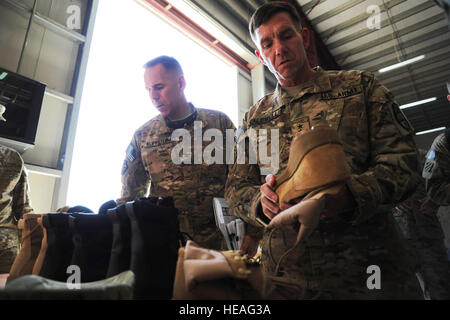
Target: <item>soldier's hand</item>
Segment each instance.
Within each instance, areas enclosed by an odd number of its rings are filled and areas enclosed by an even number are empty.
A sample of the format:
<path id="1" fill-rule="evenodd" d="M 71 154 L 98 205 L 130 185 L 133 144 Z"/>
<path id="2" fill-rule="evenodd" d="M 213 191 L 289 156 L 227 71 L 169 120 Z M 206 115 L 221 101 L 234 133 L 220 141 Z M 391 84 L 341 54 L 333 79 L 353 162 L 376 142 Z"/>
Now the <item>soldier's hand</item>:
<path id="1" fill-rule="evenodd" d="M 407 213 L 408 211 L 412 210 L 413 206 L 412 202 L 408 200 L 398 204 L 395 208 L 395 209 L 403 213 Z"/>
<path id="2" fill-rule="evenodd" d="M 279 199 L 277 194 L 272 189 L 275 184 L 275 176 L 271 174 L 266 176 L 266 183 L 260 187 L 261 193 L 261 200 L 262 210 L 265 216 L 271 219 L 280 212 L 280 208 L 279 208 L 277 203 Z"/>
<path id="3" fill-rule="evenodd" d="M 427 195 L 424 199 L 418 201 L 421 203 L 420 212 L 426 214 L 430 215 L 437 214 L 438 208 L 439 210 L 439 205 L 434 203 L 431 198 L 431 197 Z"/>
<path id="4" fill-rule="evenodd" d="M 240 250 L 241 251 L 245 254 L 247 254 L 251 257 L 252 257 L 257 253 L 257 249 L 259 244 L 259 240 L 249 235 L 245 235 L 243 239 L 243 241 Z"/>
<path id="5" fill-rule="evenodd" d="M 265 216 L 266 216 L 271 220 L 275 215 L 288 208 L 292 206 L 284 202 L 278 206 L 279 196 L 274 192 L 273 188 L 275 184 L 275 176 L 271 174 L 266 176 L 266 183 L 261 186 L 260 189 L 262 194 L 261 199 L 262 210 Z"/>

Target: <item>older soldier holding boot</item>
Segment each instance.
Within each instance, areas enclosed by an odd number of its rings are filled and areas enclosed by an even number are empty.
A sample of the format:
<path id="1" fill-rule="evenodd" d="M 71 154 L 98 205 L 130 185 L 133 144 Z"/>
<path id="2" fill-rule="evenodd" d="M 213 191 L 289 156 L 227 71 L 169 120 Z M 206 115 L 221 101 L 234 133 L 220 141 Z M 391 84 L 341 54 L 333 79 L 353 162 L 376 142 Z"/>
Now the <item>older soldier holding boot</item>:
<path id="1" fill-rule="evenodd" d="M 189 150 L 192 157 L 183 163 L 177 163 L 179 159 L 172 159 L 172 150 L 179 142 L 170 140 L 173 132 L 178 129 L 185 129 L 193 139 L 195 126 L 200 124 L 201 135 L 208 129 L 217 129 L 221 131 L 224 138 L 222 142 L 225 147 L 226 129 L 236 129 L 230 119 L 223 112 L 197 108 L 192 104 L 188 102 L 184 94 L 186 83 L 181 66 L 173 57 L 162 56 L 149 61 L 145 66 L 145 72 L 144 79 L 150 98 L 160 114 L 143 125 L 135 133 L 127 151 L 122 172 L 122 187 L 121 198 L 117 200 L 118 204 L 145 196 L 150 183 L 150 196 L 157 196 L 161 197 L 172 196 L 179 213 L 180 232 L 188 233 L 198 245 L 213 249 L 225 249 L 225 242 L 215 223 L 212 201 L 213 197 L 223 197 L 228 168 L 225 161 L 208 165 L 203 160 L 200 164 L 194 162 L 194 154 L 199 149 L 189 140 Z M 257 243 L 247 236 L 244 246 L 254 253 L 256 249 Z M 206 143 L 201 138 L 200 145 L 202 153 Z"/>
<path id="2" fill-rule="evenodd" d="M 279 140 L 279 152 L 280 168 L 265 177 L 260 173 L 269 166 L 258 160 L 258 164 L 235 164 L 227 178 L 226 195 L 231 213 L 264 230 L 262 245 L 262 269 L 267 280 L 266 287 L 287 299 L 421 299 L 420 287 L 411 269 L 410 262 L 391 213 L 394 204 L 402 201 L 413 192 L 417 169 L 416 148 L 412 137 L 413 131 L 390 92 L 376 80 L 372 73 L 359 71 L 326 71 L 319 67 L 310 68 L 305 51 L 311 44 L 308 29 L 302 28 L 296 9 L 285 2 L 270 2 L 257 9 L 250 21 L 250 33 L 257 47 L 256 54 L 276 77 L 278 81 L 276 89 L 264 97 L 245 114 L 242 133 L 252 129 L 279 129 Z M 343 187 L 313 201 L 298 199 L 289 203 L 280 203 L 276 191 L 278 173 L 287 169 L 291 143 L 300 132 L 314 132 L 311 128 L 325 123 L 329 124 L 340 140 L 351 175 Z M 301 172 L 312 179 L 319 174 L 327 177 L 326 152 L 320 159 L 309 158 L 310 164 L 322 162 L 322 172 Z M 299 227 L 311 227 L 308 232 L 297 235 Z M 307 195 L 314 199 L 321 192 Z M 332 135 L 327 128 L 324 135 Z M 269 135 L 264 142 L 271 143 Z M 244 139 L 242 134 L 237 141 Z"/>

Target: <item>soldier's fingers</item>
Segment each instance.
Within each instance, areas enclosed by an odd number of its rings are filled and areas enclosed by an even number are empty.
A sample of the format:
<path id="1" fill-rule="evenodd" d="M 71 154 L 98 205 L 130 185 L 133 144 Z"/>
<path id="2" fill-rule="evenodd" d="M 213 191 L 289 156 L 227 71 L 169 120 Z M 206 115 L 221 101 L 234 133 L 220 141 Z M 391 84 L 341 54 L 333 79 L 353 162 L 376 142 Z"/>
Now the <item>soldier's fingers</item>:
<path id="1" fill-rule="evenodd" d="M 269 213 L 272 215 L 268 218 L 272 218 L 272 217 L 280 212 L 280 208 L 274 203 L 267 198 L 263 196 L 261 198 L 261 203 L 263 211 L 265 214 Z"/>
<path id="2" fill-rule="evenodd" d="M 278 202 L 278 195 L 272 190 L 268 184 L 263 184 L 260 188 L 262 195 L 264 196 L 273 202 L 276 203 Z"/>
<path id="3" fill-rule="evenodd" d="M 267 184 L 272 187 L 273 185 L 274 187 L 275 181 L 275 176 L 272 174 L 270 174 L 266 176 L 266 180 L 265 178 Z"/>

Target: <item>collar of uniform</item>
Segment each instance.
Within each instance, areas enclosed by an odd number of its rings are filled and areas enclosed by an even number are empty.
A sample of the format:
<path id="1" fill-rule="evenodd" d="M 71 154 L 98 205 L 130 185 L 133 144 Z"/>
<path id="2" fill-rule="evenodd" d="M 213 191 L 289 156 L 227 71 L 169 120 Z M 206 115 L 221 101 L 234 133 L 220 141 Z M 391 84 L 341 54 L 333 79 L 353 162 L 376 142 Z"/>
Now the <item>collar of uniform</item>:
<path id="1" fill-rule="evenodd" d="M 163 117 L 164 120 L 168 128 L 172 129 L 176 129 L 184 127 L 193 123 L 195 120 L 197 116 L 197 110 L 193 104 L 189 102 L 189 105 L 193 112 L 191 115 L 186 118 L 181 120 L 173 121 L 166 117 Z"/>
<path id="2" fill-rule="evenodd" d="M 285 90 L 277 83 L 276 88 L 272 97 L 274 105 L 278 108 L 283 106 L 294 100 L 299 99 L 306 94 L 311 93 L 316 93 L 330 91 L 331 89 L 331 85 L 329 77 L 327 72 L 323 70 L 319 65 L 312 70 L 316 71 L 316 75 L 311 79 L 303 84 L 296 95 L 292 97 L 288 95 L 286 90 Z"/>

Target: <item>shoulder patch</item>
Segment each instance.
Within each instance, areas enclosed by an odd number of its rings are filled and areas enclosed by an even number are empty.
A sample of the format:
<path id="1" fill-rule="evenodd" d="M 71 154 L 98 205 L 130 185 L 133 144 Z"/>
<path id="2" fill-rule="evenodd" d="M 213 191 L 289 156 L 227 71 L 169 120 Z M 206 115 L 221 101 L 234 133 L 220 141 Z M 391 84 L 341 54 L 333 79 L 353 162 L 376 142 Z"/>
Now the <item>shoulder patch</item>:
<path id="1" fill-rule="evenodd" d="M 126 157 L 128 161 L 133 162 L 134 162 L 139 155 L 132 144 L 130 144 L 127 149 L 126 152 Z"/>
<path id="2" fill-rule="evenodd" d="M 413 131 L 413 129 L 411 125 L 399 107 L 397 103 L 393 102 L 391 105 L 391 109 L 395 123 L 403 129 L 407 131 L 408 133 Z"/>

